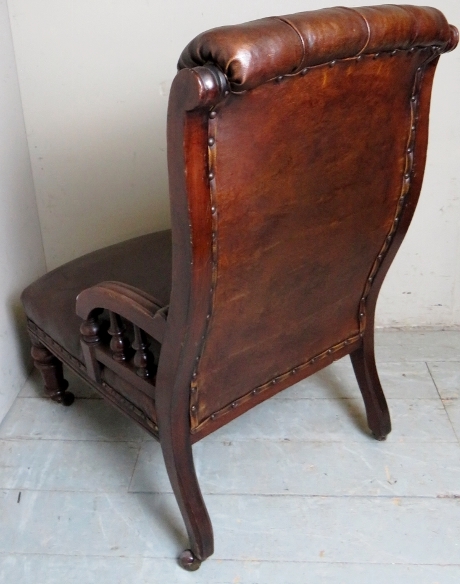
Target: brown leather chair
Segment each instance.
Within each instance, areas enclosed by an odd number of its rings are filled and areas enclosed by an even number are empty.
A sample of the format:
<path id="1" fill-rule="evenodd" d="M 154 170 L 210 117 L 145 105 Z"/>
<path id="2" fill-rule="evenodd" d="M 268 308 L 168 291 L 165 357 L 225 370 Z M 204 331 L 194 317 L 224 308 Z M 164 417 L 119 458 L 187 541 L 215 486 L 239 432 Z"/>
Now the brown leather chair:
<path id="1" fill-rule="evenodd" d="M 35 364 L 42 371 L 48 396 L 68 406 L 74 400 L 62 375 L 62 362 L 160 441 L 171 483 L 190 537 L 190 548 L 179 557 L 182 567 L 192 570 L 213 553 L 212 527 L 195 474 L 191 445 L 274 394 L 349 354 L 364 400 L 370 430 L 379 441 L 390 432 L 390 416 L 376 371 L 373 340 L 375 307 L 381 284 L 412 219 L 424 173 L 431 85 L 439 55 L 456 47 L 459 34 L 434 7 L 389 6 L 325 9 L 215 29 L 199 35 L 184 49 L 170 95 L 168 117 L 168 153 L 172 231 L 151 234 L 86 255 L 46 275 L 23 292 Z"/>

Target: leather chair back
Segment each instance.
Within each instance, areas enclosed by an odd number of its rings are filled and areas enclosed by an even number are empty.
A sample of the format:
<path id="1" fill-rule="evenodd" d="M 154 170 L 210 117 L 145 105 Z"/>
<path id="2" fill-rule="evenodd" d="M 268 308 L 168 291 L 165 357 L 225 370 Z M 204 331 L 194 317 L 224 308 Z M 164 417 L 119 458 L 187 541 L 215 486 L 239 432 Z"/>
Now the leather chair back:
<path id="1" fill-rule="evenodd" d="M 170 114 L 177 115 L 177 102 L 186 111 L 182 135 L 170 116 L 170 174 L 175 248 L 172 312 L 175 292 L 183 285 L 185 261 L 192 265 L 190 296 L 203 307 L 190 310 L 196 320 L 191 388 L 192 432 L 238 413 L 345 354 L 360 339 L 373 316 L 378 289 L 409 223 L 419 194 L 425 161 L 431 83 L 439 54 L 454 47 L 456 36 L 440 12 L 432 8 L 387 6 L 355 9 L 341 8 L 311 12 L 207 31 L 190 43 L 180 58 L 178 79 L 194 73 L 200 88 L 200 104 L 185 105 L 183 82 L 173 85 Z M 178 196 L 178 181 L 183 180 L 183 197 Z M 173 150 L 185 146 L 180 160 Z"/>

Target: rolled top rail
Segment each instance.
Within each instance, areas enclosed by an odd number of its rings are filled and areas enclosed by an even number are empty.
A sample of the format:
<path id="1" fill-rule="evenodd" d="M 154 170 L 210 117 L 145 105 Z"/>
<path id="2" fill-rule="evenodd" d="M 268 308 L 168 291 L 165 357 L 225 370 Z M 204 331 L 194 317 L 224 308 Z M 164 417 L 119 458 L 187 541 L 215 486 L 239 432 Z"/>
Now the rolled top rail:
<path id="1" fill-rule="evenodd" d="M 319 65 L 338 59 L 350 58 L 384 51 L 407 50 L 413 47 L 437 47 L 440 53 L 452 50 L 458 42 L 458 30 L 448 23 L 443 14 L 436 8 L 407 5 L 383 5 L 370 7 L 353 8 L 337 7 L 299 13 L 292 15 L 265 18 L 238 25 L 219 27 L 202 33 L 189 43 L 182 53 L 178 65 L 179 70 L 209 64 L 216 65 L 226 76 L 233 92 L 248 90 L 277 77 L 296 73 L 308 67 Z"/>

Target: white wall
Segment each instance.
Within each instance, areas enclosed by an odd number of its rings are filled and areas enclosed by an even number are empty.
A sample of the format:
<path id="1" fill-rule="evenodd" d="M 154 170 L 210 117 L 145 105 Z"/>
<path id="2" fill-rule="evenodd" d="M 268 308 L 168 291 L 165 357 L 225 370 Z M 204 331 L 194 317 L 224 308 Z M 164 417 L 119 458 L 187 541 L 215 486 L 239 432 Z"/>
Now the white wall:
<path id="1" fill-rule="evenodd" d="M 45 271 L 45 264 L 24 123 L 6 0 L 0 0 L 0 422 L 23 385 L 27 374 L 28 352 L 29 345 L 26 338 L 24 318 L 19 301 L 19 294 L 25 286 Z"/>
<path id="2" fill-rule="evenodd" d="M 13 35 L 46 258 L 49 269 L 95 248 L 169 225 L 168 212 L 165 143 L 165 121 L 168 92 L 179 54 L 187 42 L 204 29 L 265 16 L 318 8 L 333 4 L 333 0 L 281 0 L 214 2 L 199 0 L 83 0 L 67 2 L 60 0 L 9 0 Z M 460 50 L 441 58 L 434 90 L 431 139 L 425 185 L 414 223 L 384 287 L 378 309 L 378 325 L 460 325 L 459 247 L 458 230 L 460 211 L 458 192 L 460 141 Z M 450 21 L 460 26 L 460 2 L 456 0 L 429 0 L 431 4 L 443 10 Z M 341 0 L 340 4 L 352 6 L 357 3 Z M 377 4 L 382 2 L 363 0 L 363 4 Z"/>

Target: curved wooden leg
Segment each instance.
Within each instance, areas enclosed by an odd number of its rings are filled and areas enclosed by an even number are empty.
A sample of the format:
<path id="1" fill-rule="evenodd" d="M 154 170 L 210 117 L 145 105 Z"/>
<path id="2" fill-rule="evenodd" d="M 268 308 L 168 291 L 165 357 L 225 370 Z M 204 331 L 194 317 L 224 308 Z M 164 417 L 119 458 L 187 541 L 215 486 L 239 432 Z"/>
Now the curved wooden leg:
<path id="1" fill-rule="evenodd" d="M 45 387 L 45 394 L 53 400 L 66 406 L 70 406 L 74 402 L 74 397 L 73 393 L 66 391 L 68 387 L 68 382 L 64 379 L 62 363 L 42 344 L 38 341 L 33 339 L 31 353 L 35 366 L 40 372 L 44 381 Z"/>
<path id="2" fill-rule="evenodd" d="M 366 333 L 363 338 L 363 343 L 361 347 L 352 353 L 350 355 L 355 374 L 363 397 L 366 410 L 368 425 L 374 436 L 378 440 L 385 440 L 391 429 L 391 423 L 389 409 L 381 386 L 376 367 L 374 349 L 373 338 L 368 338 Z"/>
<path id="3" fill-rule="evenodd" d="M 189 432 L 189 428 L 186 424 L 180 427 L 179 420 L 175 419 L 174 426 L 169 420 L 162 423 L 159 418 L 160 442 L 169 478 L 185 524 L 190 542 L 190 548 L 181 553 L 179 557 L 179 563 L 185 570 L 192 571 L 197 570 L 205 559 L 212 555 L 214 548 L 214 542 L 212 526 L 201 492 L 195 470 Z"/>

